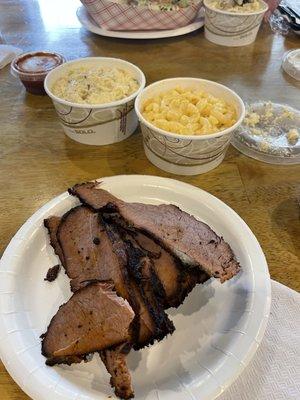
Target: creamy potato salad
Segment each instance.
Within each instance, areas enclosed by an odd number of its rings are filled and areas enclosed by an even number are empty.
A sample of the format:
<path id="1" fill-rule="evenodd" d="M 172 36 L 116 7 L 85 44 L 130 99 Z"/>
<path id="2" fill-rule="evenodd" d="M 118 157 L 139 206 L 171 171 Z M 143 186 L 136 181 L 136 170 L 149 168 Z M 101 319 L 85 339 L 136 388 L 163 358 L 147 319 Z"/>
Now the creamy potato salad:
<path id="1" fill-rule="evenodd" d="M 88 104 L 96 105 L 113 102 L 128 97 L 140 88 L 138 81 L 128 72 L 122 69 L 117 68 L 97 67 L 86 67 L 75 67 L 69 70 L 53 84 L 52 88 L 51 88 L 54 95 L 62 99 L 73 103 Z"/>
<path id="2" fill-rule="evenodd" d="M 207 0 L 206 2 L 208 6 L 209 6 L 218 10 L 222 10 L 224 11 L 241 13 L 245 12 L 246 13 L 259 11 L 263 10 L 264 6 L 264 4 L 259 0 L 246 1 L 224 0 Z"/>

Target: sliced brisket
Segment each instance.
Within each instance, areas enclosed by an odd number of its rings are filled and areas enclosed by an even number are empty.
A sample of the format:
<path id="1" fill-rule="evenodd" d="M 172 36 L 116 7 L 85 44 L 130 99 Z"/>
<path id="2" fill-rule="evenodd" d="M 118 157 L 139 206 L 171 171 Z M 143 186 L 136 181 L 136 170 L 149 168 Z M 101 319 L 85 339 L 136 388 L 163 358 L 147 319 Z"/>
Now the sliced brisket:
<path id="1" fill-rule="evenodd" d="M 57 277 L 60 271 L 60 265 L 58 264 L 48 269 L 46 276 L 44 279 L 46 281 L 53 282 Z"/>
<path id="2" fill-rule="evenodd" d="M 206 224 L 197 220 L 192 216 L 173 205 L 153 205 L 137 203 L 127 203 L 117 198 L 106 191 L 97 187 L 98 183 L 92 182 L 77 185 L 68 190 L 71 194 L 75 195 L 84 203 L 95 209 L 118 214 L 115 222 L 124 224 L 128 228 L 133 228 L 151 237 L 158 243 L 168 251 L 179 257 L 185 263 L 193 266 L 197 266 L 206 271 L 208 275 L 218 278 L 223 282 L 231 278 L 239 272 L 240 267 L 234 256 L 233 252 L 229 245 L 220 237 Z"/>
<path id="3" fill-rule="evenodd" d="M 129 352 L 131 348 L 129 344 L 121 344 L 114 349 L 106 350 L 99 352 L 101 358 L 108 372 L 111 376 L 111 385 L 115 390 L 115 394 L 122 399 L 129 399 L 134 397 L 134 393 L 131 382 L 131 377 L 130 372 L 127 365 L 126 357 Z"/>
<path id="4" fill-rule="evenodd" d="M 60 261 L 64 266 L 64 260 L 63 253 L 57 238 L 57 231 L 61 221 L 61 218 L 56 216 L 52 216 L 47 219 L 44 220 L 44 225 L 47 229 L 50 237 L 50 243 L 52 246 L 56 255 L 58 255 Z"/>
<path id="5" fill-rule="evenodd" d="M 125 269 L 127 270 L 137 292 L 139 292 L 144 304 L 146 305 L 147 313 L 141 312 L 141 323 L 149 311 L 149 313 L 152 319 L 151 330 L 140 329 L 140 335 L 139 339 L 134 341 L 134 348 L 138 349 L 154 342 L 154 340 L 160 340 L 168 334 L 174 333 L 174 325 L 169 319 L 157 295 L 157 290 L 152 290 L 161 284 L 154 273 L 152 261 L 144 250 L 140 248 L 138 244 L 132 236 L 122 229 L 113 224 L 105 223 L 99 214 L 99 218 L 106 230 L 111 241 L 115 253 L 123 264 Z M 148 327 L 150 323 L 146 323 L 144 328 Z"/>
<path id="6" fill-rule="evenodd" d="M 143 338 L 150 337 L 154 329 L 154 324 L 137 288 L 130 284 L 127 273 L 112 250 L 111 243 L 102 225 L 99 225 L 98 216 L 88 208 L 81 206 L 71 210 L 61 219 L 57 217 L 51 217 L 45 223 L 49 232 L 52 246 L 55 246 L 55 252 L 60 254 L 60 258 L 64 260 L 64 251 L 66 261 L 64 265 L 67 274 L 71 281 L 72 291 L 76 291 L 95 280 L 112 280 L 119 294 L 134 304 L 136 315 L 130 327 L 131 339 L 139 340 L 139 335 Z M 132 392 L 130 373 L 126 368 L 126 355 L 117 348 L 116 350 L 104 350 L 100 353 L 107 370 L 113 374 L 111 384 L 116 385 L 116 392 L 130 397 Z M 52 365 L 60 363 L 72 364 L 83 360 L 86 356 L 73 356 L 67 357 L 48 359 L 47 364 Z M 124 382 L 120 384 L 123 376 Z"/>
<path id="7" fill-rule="evenodd" d="M 78 357 L 129 341 L 130 337 L 129 327 L 134 317 L 134 313 L 127 301 L 117 295 L 113 290 L 113 286 L 108 283 L 93 283 L 79 290 L 71 297 L 69 301 L 61 306 L 56 314 L 52 319 L 48 328 L 42 339 L 42 353 L 48 360 L 48 364 L 60 363 L 73 357 Z"/>
<path id="8" fill-rule="evenodd" d="M 68 191 L 78 197 L 85 204 L 73 208 L 61 218 L 51 217 L 44 221 L 49 233 L 51 243 L 71 281 L 71 289 L 75 293 L 67 303 L 61 306 L 57 313 L 52 319 L 42 341 L 42 352 L 47 358 L 47 365 L 62 363 L 70 364 L 88 360 L 89 353 L 98 352 L 111 376 L 111 382 L 117 396 L 128 399 L 134 396 L 130 373 L 127 366 L 126 357 L 131 347 L 139 349 L 161 339 L 175 330 L 164 309 L 179 306 L 197 283 L 203 283 L 211 276 L 218 276 L 222 282 L 237 273 L 239 267 L 229 246 L 206 225 L 172 205 L 153 206 L 136 203 L 125 203 L 102 189 L 96 189 L 97 183 L 88 183 L 76 186 Z"/>
<path id="9" fill-rule="evenodd" d="M 89 208 L 85 206 L 77 206 L 69 211 L 61 218 L 61 222 L 54 232 L 49 230 L 52 235 L 51 243 L 59 246 L 60 252 L 64 261 L 64 267 L 68 276 L 71 280 L 71 287 L 74 292 L 94 280 L 105 281 L 109 280 L 113 282 L 116 290 L 117 294 L 128 300 L 135 313 L 136 317 L 132 325 L 132 340 L 136 347 L 140 348 L 153 342 L 153 340 L 162 338 L 164 336 L 158 327 L 153 315 L 150 311 L 135 280 L 127 275 L 127 267 L 128 257 L 123 241 L 111 232 L 109 237 L 101 219 L 99 219 L 98 214 L 94 212 Z M 59 218 L 51 217 L 50 220 L 59 222 Z M 165 334 L 170 333 L 167 330 Z"/>
<path id="10" fill-rule="evenodd" d="M 98 215 L 89 208 L 84 206 L 79 206 L 72 209 L 63 216 L 60 224 L 57 230 L 57 240 L 60 246 L 65 261 L 64 266 L 67 274 L 71 281 L 71 288 L 73 292 L 84 286 L 91 280 L 96 279 L 102 281 L 112 280 L 114 284 L 117 293 L 125 299 L 129 299 L 128 286 L 126 281 L 127 277 L 126 270 L 123 269 L 114 253 L 109 239 L 103 226 L 99 226 Z"/>
<path id="11" fill-rule="evenodd" d="M 177 307 L 183 302 L 185 298 L 195 286 L 196 284 L 203 283 L 209 279 L 209 276 L 198 268 L 187 268 L 182 264 L 178 258 L 177 259 L 147 236 L 141 233 L 135 233 L 135 239 L 142 249 L 148 252 L 149 256 L 152 257 L 154 270 L 156 275 L 163 287 L 164 295 L 164 299 L 161 300 L 164 308 Z"/>

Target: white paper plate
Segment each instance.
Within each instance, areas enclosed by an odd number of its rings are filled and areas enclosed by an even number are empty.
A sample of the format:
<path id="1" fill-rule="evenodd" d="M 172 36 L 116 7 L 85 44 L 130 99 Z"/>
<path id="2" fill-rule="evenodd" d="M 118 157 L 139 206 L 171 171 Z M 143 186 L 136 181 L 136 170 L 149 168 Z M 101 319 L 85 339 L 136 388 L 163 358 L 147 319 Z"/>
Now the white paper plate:
<path id="1" fill-rule="evenodd" d="M 253 356 L 261 341 L 267 324 L 271 297 L 269 276 L 266 261 L 258 242 L 245 222 L 231 209 L 215 197 L 197 188 L 175 180 L 140 175 L 136 176 L 117 176 L 103 179 L 103 187 L 125 200 L 157 204 L 162 203 L 174 203 L 207 223 L 230 243 L 243 268 L 242 273 L 222 285 L 216 280 L 196 287 L 180 308 L 169 312 L 176 328 L 173 335 L 149 348 L 138 352 L 131 351 L 129 359 L 137 400 L 206 400 L 215 398 L 226 389 L 241 372 Z M 50 283 L 42 281 L 49 267 L 58 262 L 49 242 L 42 220 L 51 215 L 61 215 L 77 203 L 75 198 L 63 193 L 38 210 L 22 227 L 11 241 L 2 258 L 0 273 L 0 356 L 8 371 L 21 388 L 34 400 L 103 400 L 112 394 L 108 375 L 97 355 L 91 363 L 69 366 L 47 367 L 40 351 L 40 334 L 44 332 L 51 318 L 61 304 L 70 297 L 69 282 L 65 274 L 61 273 L 56 281 Z"/>
<path id="2" fill-rule="evenodd" d="M 116 38 L 131 39 L 155 39 L 171 37 L 179 36 L 190 33 L 204 26 L 204 8 L 201 8 L 198 16 L 195 21 L 190 24 L 180 28 L 171 30 L 147 31 L 110 31 L 99 27 L 96 23 L 91 17 L 86 10 L 84 6 L 80 6 L 77 10 L 76 14 L 79 21 L 82 25 L 84 27 L 91 32 L 103 36 Z"/>

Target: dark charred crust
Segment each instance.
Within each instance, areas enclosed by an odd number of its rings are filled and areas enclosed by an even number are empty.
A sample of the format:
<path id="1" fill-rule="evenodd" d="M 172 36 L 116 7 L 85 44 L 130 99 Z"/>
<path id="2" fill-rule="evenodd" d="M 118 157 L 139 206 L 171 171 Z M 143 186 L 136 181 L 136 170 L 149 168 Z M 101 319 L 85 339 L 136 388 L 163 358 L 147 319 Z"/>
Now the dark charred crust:
<path id="1" fill-rule="evenodd" d="M 183 303 L 185 299 L 197 284 L 202 284 L 211 278 L 203 271 L 199 270 L 199 268 L 193 268 L 189 267 L 188 269 L 184 270 L 181 269 L 181 272 L 179 276 L 179 286 L 180 290 L 173 298 L 170 302 L 170 306 L 177 308 Z"/>
<path id="2" fill-rule="evenodd" d="M 175 328 L 173 324 L 169 319 L 167 315 L 164 311 L 163 307 L 153 290 L 153 283 L 159 284 L 155 278 L 152 266 L 151 267 L 152 262 L 138 246 L 137 243 L 133 243 L 128 240 L 124 240 L 128 256 L 128 261 L 127 266 L 133 278 L 139 286 L 141 291 L 142 297 L 155 324 L 155 329 L 154 338 L 159 340 L 168 334 L 173 332 Z M 147 267 L 148 263 L 149 275 L 143 271 L 144 267 Z"/>
<path id="3" fill-rule="evenodd" d="M 152 267 L 151 282 L 152 287 L 157 299 L 157 301 L 164 309 L 167 308 L 168 303 L 166 293 L 164 288 L 160 280 L 155 272 Z"/>
<path id="4" fill-rule="evenodd" d="M 134 393 L 133 393 L 129 395 L 125 395 L 123 391 L 124 389 L 124 388 L 119 390 L 116 388 L 115 387 L 115 392 L 116 396 L 120 398 L 121 399 L 128 400 L 132 398 L 134 398 Z M 113 388 L 114 388 L 114 386 L 112 378 L 111 379 L 110 383 Z"/>
<path id="5" fill-rule="evenodd" d="M 161 312 L 166 301 L 166 295 L 163 286 L 160 281 L 153 268 L 151 258 L 149 258 L 147 251 L 144 251 L 136 242 L 134 246 L 130 240 L 124 240 L 127 250 L 128 258 L 128 262 L 127 266 L 129 270 L 133 277 L 136 281 L 144 290 L 143 297 L 147 297 L 146 293 L 147 289 L 152 293 L 152 303 L 153 299 L 157 309 L 157 312 Z M 150 272 L 149 277 L 145 277 L 143 273 L 143 263 L 150 263 Z M 148 302 L 148 298 L 144 300 Z M 151 311 L 155 313 L 155 310 Z"/>
<path id="6" fill-rule="evenodd" d="M 131 334 L 132 342 L 136 342 L 139 338 L 140 324 L 140 320 L 139 316 L 140 312 L 140 307 L 136 299 L 132 288 L 130 283 L 130 279 L 126 268 L 122 268 L 122 272 L 125 285 L 126 284 L 129 296 L 128 301 L 134 312 L 135 316 L 131 324 L 129 329 Z M 102 216 L 99 212 L 98 217 L 101 227 L 103 225 L 110 240 L 113 245 L 113 250 L 117 255 L 120 259 L 124 266 L 127 262 L 127 256 L 125 250 L 123 251 L 122 247 L 118 246 L 114 246 L 120 239 L 119 235 L 115 228 L 107 223 L 102 217 Z"/>
<path id="7" fill-rule="evenodd" d="M 74 185 L 74 186 L 68 189 L 68 192 L 69 194 L 78 198 L 82 204 L 91 210 L 95 211 L 99 211 L 101 208 L 96 210 L 86 202 L 84 198 L 81 197 L 77 190 L 77 188 L 81 187 L 81 186 L 89 184 L 92 187 L 90 188 L 94 188 L 102 183 L 103 182 L 93 181 L 89 181 L 91 182 L 86 182 Z"/>
<path id="8" fill-rule="evenodd" d="M 94 237 L 93 239 L 93 243 L 96 245 L 99 245 L 100 243 L 100 239 L 98 237 Z"/>
<path id="9" fill-rule="evenodd" d="M 44 219 L 43 223 L 45 228 L 47 229 L 49 234 L 50 234 L 50 233 L 49 218 L 45 219 Z"/>
<path id="10" fill-rule="evenodd" d="M 177 307 L 182 304 L 186 297 L 198 282 L 198 269 L 194 269 L 189 266 L 185 265 L 172 253 L 166 248 L 164 249 L 172 256 L 175 261 L 179 274 L 178 290 L 174 295 L 172 299 L 167 299 L 162 285 L 157 277 L 153 274 L 151 278 L 155 281 L 154 285 L 155 291 L 158 296 L 159 304 L 156 304 L 157 309 L 151 305 L 145 295 L 145 291 L 142 289 L 142 296 L 153 319 L 157 328 L 155 334 L 151 340 L 143 343 L 134 342 L 134 349 L 137 350 L 149 345 L 153 344 L 155 340 L 159 341 L 163 339 L 167 333 L 173 333 L 174 329 L 173 323 L 169 324 L 166 319 L 161 318 L 161 308 Z M 114 225 L 118 225 L 118 231 L 123 233 L 124 237 L 124 231 L 128 233 L 133 237 L 136 232 L 140 232 L 152 240 L 161 247 L 163 247 L 159 241 L 154 239 L 146 230 L 137 230 L 129 227 L 125 220 L 118 214 L 112 213 L 114 214 L 104 214 L 103 216 L 110 226 Z M 127 250 L 131 249 L 129 256 L 130 261 L 127 266 L 139 284 L 145 283 L 142 276 L 139 258 L 147 256 L 147 252 L 143 252 L 141 248 L 137 250 L 132 251 L 133 245 L 128 245 L 130 241 L 126 240 Z M 196 275 L 193 283 L 189 285 L 185 283 L 190 273 Z M 206 280 L 210 278 L 203 270 L 199 274 L 205 274 Z"/>
<path id="11" fill-rule="evenodd" d="M 53 282 L 57 277 L 60 271 L 60 265 L 58 264 L 48 269 L 46 276 L 44 279 L 46 281 Z"/>
<path id="12" fill-rule="evenodd" d="M 129 232 L 133 233 L 131 234 L 136 234 L 136 232 L 139 232 L 144 235 L 150 239 L 159 246 L 165 250 L 173 257 L 177 259 L 178 259 L 170 249 L 163 244 L 160 240 L 153 236 L 147 230 L 143 229 L 137 229 L 131 226 L 120 214 L 113 212 L 114 213 L 103 214 L 103 219 L 107 221 L 108 223 L 112 223 L 115 224 Z M 107 212 L 106 207 L 105 210 Z"/>
<path id="13" fill-rule="evenodd" d="M 138 231 L 134 229 L 130 228 L 131 229 L 126 229 L 127 234 L 131 236 L 138 244 L 139 248 L 144 252 L 144 254 L 153 259 L 159 259 L 161 255 L 161 250 L 156 252 L 150 250 L 145 248 L 137 239 L 138 239 Z"/>
<path id="14" fill-rule="evenodd" d="M 106 206 L 101 209 L 98 210 L 103 210 L 103 212 L 114 213 L 118 211 L 118 207 L 113 203 L 110 202 L 106 204 Z"/>
<path id="15" fill-rule="evenodd" d="M 57 231 L 58 227 L 55 231 L 51 225 L 51 219 L 52 217 L 47 218 L 49 219 L 44 219 L 44 225 L 47 230 L 49 235 L 50 245 L 51 245 L 53 249 L 55 254 L 59 257 L 61 263 L 64 267 L 64 259 L 63 252 L 59 243 L 57 239 Z M 55 238 L 56 240 L 53 239 Z"/>
<path id="16" fill-rule="evenodd" d="M 52 366 L 60 364 L 65 364 L 70 366 L 71 365 L 75 363 L 80 363 L 83 361 L 88 361 L 88 359 L 89 353 L 88 353 L 84 355 L 78 355 L 63 357 L 55 357 L 47 359 L 45 363 L 48 366 Z"/>
<path id="17" fill-rule="evenodd" d="M 197 268 L 192 267 L 189 265 L 181 263 L 183 262 L 171 251 L 166 247 L 158 240 L 151 235 L 148 231 L 141 229 L 134 229 L 128 225 L 126 221 L 118 214 L 112 213 L 114 214 L 104 214 L 104 218 L 108 221 L 109 224 L 116 224 L 134 237 L 137 232 L 140 232 L 166 251 L 173 259 L 179 272 L 179 278 L 177 283 L 178 291 L 174 295 L 172 299 L 167 299 L 163 293 L 164 289 L 161 290 L 161 286 L 158 282 L 154 289 L 158 291 L 157 295 L 161 297 L 160 298 L 161 304 L 164 305 L 164 308 L 177 307 L 181 305 L 186 297 L 191 291 L 197 283 L 201 283 L 209 279 L 210 277 L 206 272 Z M 191 273 L 194 277 L 195 275 L 194 284 L 187 285 L 185 283 Z M 198 274 L 205 277 L 198 282 Z M 149 254 L 145 253 L 150 256 Z"/>
<path id="18" fill-rule="evenodd" d="M 94 181 L 89 181 L 78 184 L 76 184 L 72 187 L 67 190 L 70 195 L 76 196 L 78 195 L 76 191 L 78 187 L 79 187 L 83 185 L 90 184 L 92 188 L 97 186 L 97 185 L 101 183 L 102 182 L 97 182 L 96 180 Z"/>
<path id="19" fill-rule="evenodd" d="M 138 248 L 133 246 L 131 242 L 128 240 L 124 240 L 124 243 L 126 247 L 128 262 L 127 260 L 127 265 L 130 275 L 136 280 L 138 284 L 141 284 L 144 278 L 143 277 L 142 272 L 141 259 L 146 255 Z"/>
<path id="20" fill-rule="evenodd" d="M 173 325 L 173 330 L 169 329 L 169 331 L 168 333 L 162 332 L 162 331 L 156 334 L 156 336 L 153 335 L 151 338 L 146 341 L 142 342 L 137 342 L 133 344 L 133 349 L 137 351 L 138 350 L 140 350 L 146 347 L 148 347 L 152 345 L 157 341 L 158 342 L 162 340 L 166 337 L 167 337 L 169 333 L 171 336 L 175 329 Z M 172 325 L 174 324 L 170 321 Z"/>
<path id="21" fill-rule="evenodd" d="M 153 270 L 151 269 L 151 273 L 149 277 L 143 273 L 143 262 L 151 262 L 143 250 L 126 237 L 126 231 L 124 231 L 119 227 L 104 220 L 99 212 L 99 216 L 107 231 L 111 241 L 119 242 L 119 244 L 115 250 L 116 254 L 121 257 L 130 277 L 137 283 L 140 293 L 145 304 L 154 323 L 155 329 L 151 338 L 145 342 L 138 344 L 137 325 L 140 329 L 139 315 L 136 311 L 133 304 L 129 301 L 137 316 L 133 321 L 132 325 L 133 337 L 133 343 L 140 348 L 154 342 L 154 340 L 160 340 L 168 334 L 173 332 L 175 328 L 172 322 L 170 321 L 161 304 L 159 304 L 158 300 L 153 293 L 153 289 L 151 285 L 151 277 Z"/>

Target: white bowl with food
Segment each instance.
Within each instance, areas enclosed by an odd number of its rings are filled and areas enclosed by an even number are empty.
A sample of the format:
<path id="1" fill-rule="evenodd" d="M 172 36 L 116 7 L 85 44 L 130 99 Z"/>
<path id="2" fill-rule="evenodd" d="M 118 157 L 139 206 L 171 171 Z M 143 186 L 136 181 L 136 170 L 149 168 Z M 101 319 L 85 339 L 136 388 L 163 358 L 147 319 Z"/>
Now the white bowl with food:
<path id="1" fill-rule="evenodd" d="M 245 107 L 243 101 L 235 92 L 223 85 L 212 81 L 195 78 L 172 78 L 153 83 L 144 89 L 137 97 L 135 104 L 135 109 L 140 121 L 143 138 L 144 148 L 147 158 L 156 166 L 168 172 L 183 175 L 194 175 L 204 173 L 218 166 L 223 160 L 233 134 L 242 122 L 245 114 Z"/>
<path id="2" fill-rule="evenodd" d="M 265 13 L 268 9 L 268 5 L 263 0 L 254 0 L 251 2 L 244 3 L 241 1 L 241 6 L 234 0 L 230 0 L 226 1 L 222 0 L 204 0 L 205 12 L 205 35 L 206 39 L 215 44 L 232 47 L 248 45 L 254 42 L 256 38 L 259 29 Z"/>
<path id="3" fill-rule="evenodd" d="M 45 79 L 45 90 L 52 100 L 60 122 L 67 136 L 80 143 L 91 145 L 106 145 L 121 141 L 129 137 L 134 131 L 139 123 L 134 108 L 134 102 L 136 97 L 145 85 L 145 76 L 139 68 L 131 63 L 120 59 L 99 57 L 89 57 L 70 61 L 52 70 Z"/>
<path id="4" fill-rule="evenodd" d="M 194 21 L 197 16 L 202 5 L 202 0 L 179 0 L 175 2 L 171 0 L 80 0 L 90 15 L 101 28 L 114 31 L 137 31 L 176 29 L 187 25 Z"/>

